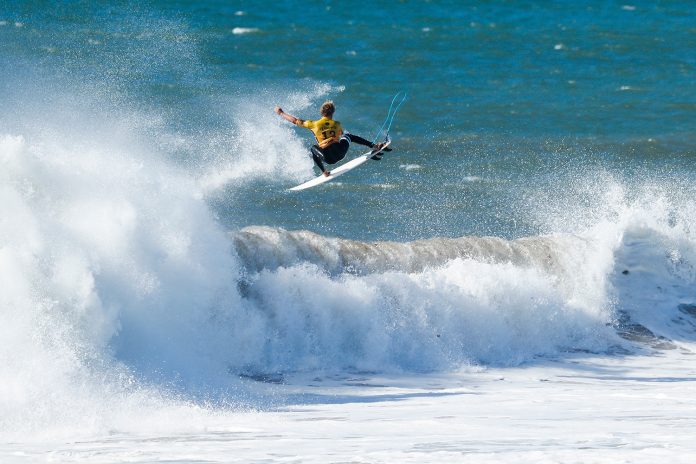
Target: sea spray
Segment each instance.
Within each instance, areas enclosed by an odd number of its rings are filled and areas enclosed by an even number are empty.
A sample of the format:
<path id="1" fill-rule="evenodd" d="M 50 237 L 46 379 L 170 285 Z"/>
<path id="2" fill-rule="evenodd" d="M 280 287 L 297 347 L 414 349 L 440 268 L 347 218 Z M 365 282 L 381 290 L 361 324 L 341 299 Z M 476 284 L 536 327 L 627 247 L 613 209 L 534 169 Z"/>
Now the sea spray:
<path id="1" fill-rule="evenodd" d="M 204 380 L 206 386 L 214 377 L 209 373 L 226 369 L 209 356 L 225 345 L 212 321 L 212 315 L 237 308 L 240 300 L 229 284 L 236 279 L 236 264 L 229 252 L 229 242 L 202 200 L 196 198 L 194 184 L 132 144 L 126 147 L 102 139 L 102 144 L 64 136 L 75 132 L 66 129 L 59 138 L 52 132 L 0 136 L 2 220 L 0 224 L 0 304 L 3 321 L 0 348 L 3 408 L 2 432 L 100 427 L 116 418 L 121 407 L 148 408 L 147 404 L 163 394 L 146 386 L 155 380 L 167 389 Z"/>

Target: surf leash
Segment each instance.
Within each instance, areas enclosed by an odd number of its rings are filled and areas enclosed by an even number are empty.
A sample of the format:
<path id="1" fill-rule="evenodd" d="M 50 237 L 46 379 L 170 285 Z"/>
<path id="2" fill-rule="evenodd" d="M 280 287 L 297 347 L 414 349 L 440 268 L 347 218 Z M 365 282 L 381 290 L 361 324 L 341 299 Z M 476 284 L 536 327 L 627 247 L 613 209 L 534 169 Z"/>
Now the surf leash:
<path id="1" fill-rule="evenodd" d="M 388 139 L 390 129 L 394 120 L 394 118 L 398 110 L 404 102 L 406 100 L 407 94 L 404 92 L 399 91 L 393 98 L 390 105 L 387 116 L 384 121 L 373 141 L 373 145 L 375 143 L 383 131 L 386 125 L 387 127 L 386 132 L 386 136 Z M 403 92 L 403 96 L 395 108 L 394 107 L 394 104 L 397 99 Z M 394 108 L 393 112 L 392 113 L 392 108 Z"/>

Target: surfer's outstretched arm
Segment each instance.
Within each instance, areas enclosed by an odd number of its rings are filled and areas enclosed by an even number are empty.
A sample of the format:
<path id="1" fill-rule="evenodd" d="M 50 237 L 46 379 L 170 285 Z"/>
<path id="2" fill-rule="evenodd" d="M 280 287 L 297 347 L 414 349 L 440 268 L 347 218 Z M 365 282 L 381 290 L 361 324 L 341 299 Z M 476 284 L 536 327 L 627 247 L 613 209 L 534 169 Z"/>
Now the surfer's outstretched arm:
<path id="1" fill-rule="evenodd" d="M 289 122 L 290 122 L 296 125 L 301 125 L 304 121 L 294 116 L 284 112 L 282 108 L 276 106 L 274 110 L 275 112 Z"/>

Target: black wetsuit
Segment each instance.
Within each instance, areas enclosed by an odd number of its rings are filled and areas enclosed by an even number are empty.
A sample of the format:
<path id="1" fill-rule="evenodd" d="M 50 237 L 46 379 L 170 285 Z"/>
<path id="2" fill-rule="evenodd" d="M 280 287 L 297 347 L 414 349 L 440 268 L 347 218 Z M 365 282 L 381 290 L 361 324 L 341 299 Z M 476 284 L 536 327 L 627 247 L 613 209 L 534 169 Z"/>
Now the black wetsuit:
<path id="1" fill-rule="evenodd" d="M 340 137 L 339 141 L 330 145 L 323 149 L 316 145 L 311 146 L 311 152 L 313 160 L 323 173 L 325 170 L 323 162 L 330 164 L 334 164 L 343 159 L 345 156 L 349 148 L 350 142 L 352 142 L 372 148 L 375 147 L 373 143 L 356 135 L 350 134 L 346 132 Z"/>

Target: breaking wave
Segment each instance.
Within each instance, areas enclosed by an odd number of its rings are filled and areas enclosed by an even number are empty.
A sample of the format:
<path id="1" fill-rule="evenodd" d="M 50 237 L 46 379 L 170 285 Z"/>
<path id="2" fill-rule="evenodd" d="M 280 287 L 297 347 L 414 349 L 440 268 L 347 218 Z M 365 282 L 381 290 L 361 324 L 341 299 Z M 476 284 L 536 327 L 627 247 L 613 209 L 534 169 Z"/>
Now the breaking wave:
<path id="1" fill-rule="evenodd" d="M 693 339 L 696 248 L 693 189 L 687 181 L 674 191 L 633 185 L 610 179 L 594 192 L 603 202 L 581 221 L 586 227 L 512 240 L 495 237 L 433 238 L 410 242 L 363 242 L 257 225 L 228 232 L 220 223 L 205 196 L 220 186 L 234 188 L 238 171 L 253 170 L 254 151 L 240 126 L 241 156 L 229 160 L 201 155 L 195 170 L 173 161 L 146 140 L 166 127 L 138 111 L 96 110 L 100 105 L 66 95 L 59 101 L 61 110 L 47 117 L 41 106 L 16 106 L 0 113 L 5 128 L 0 135 L 0 394 L 0 432 L 23 435 L 53 429 L 65 434 L 86 428 L 103 432 L 116 424 L 133 429 L 146 418 L 169 424 L 169 418 L 209 414 L 200 401 L 228 404 L 256 399 L 239 378 L 296 372 L 456 370 L 471 365 L 509 366 L 570 352 L 615 353 L 639 349 L 668 349 Z M 571 204 L 562 214 L 544 213 L 561 223 L 585 214 Z M 147 137 L 137 128 L 150 121 Z M 292 137 L 280 129 L 276 138 Z M 206 176 L 220 170 L 221 178 Z"/>

